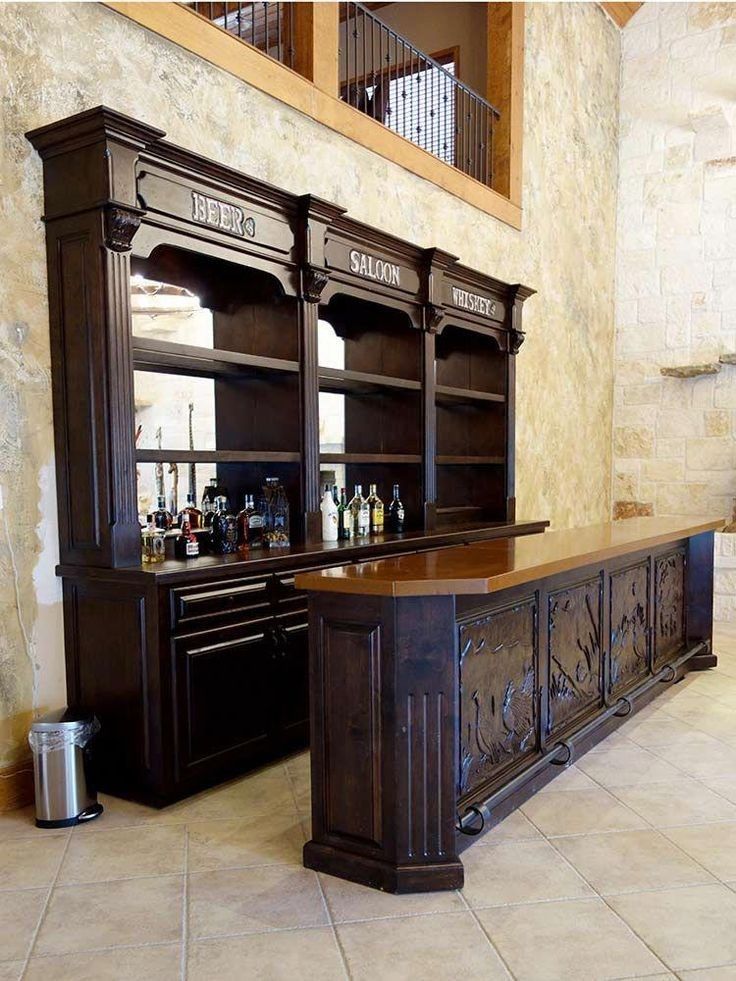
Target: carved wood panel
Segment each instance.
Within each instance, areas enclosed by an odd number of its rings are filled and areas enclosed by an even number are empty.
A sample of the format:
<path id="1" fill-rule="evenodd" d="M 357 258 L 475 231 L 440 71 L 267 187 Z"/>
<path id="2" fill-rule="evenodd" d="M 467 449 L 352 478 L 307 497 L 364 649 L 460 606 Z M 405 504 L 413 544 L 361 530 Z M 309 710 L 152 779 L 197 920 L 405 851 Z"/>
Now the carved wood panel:
<path id="1" fill-rule="evenodd" d="M 654 669 L 659 668 L 681 650 L 685 641 L 685 617 L 684 594 L 685 559 L 683 550 L 677 550 L 655 559 L 655 608 L 654 641 Z"/>
<path id="2" fill-rule="evenodd" d="M 460 794 L 465 794 L 492 778 L 510 764 L 536 749 L 538 745 L 537 668 L 537 644 L 536 601 L 527 601 L 459 625 L 461 727 Z"/>
<path id="3" fill-rule="evenodd" d="M 610 578 L 611 591 L 610 598 L 611 623 L 609 692 L 616 693 L 624 691 L 647 676 L 649 669 L 649 619 L 650 565 L 648 559 L 636 565 L 612 574 Z"/>
<path id="4" fill-rule="evenodd" d="M 572 719 L 599 703 L 601 699 L 601 580 L 597 578 L 549 594 L 548 602 L 549 638 L 549 672 L 547 733 L 559 731 Z"/>

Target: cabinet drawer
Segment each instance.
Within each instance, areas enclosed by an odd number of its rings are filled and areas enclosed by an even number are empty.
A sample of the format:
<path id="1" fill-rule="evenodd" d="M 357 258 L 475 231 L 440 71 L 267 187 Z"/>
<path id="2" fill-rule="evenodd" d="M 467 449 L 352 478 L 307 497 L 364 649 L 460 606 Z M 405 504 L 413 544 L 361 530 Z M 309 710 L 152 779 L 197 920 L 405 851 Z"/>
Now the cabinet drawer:
<path id="1" fill-rule="evenodd" d="M 233 615 L 246 612 L 259 616 L 265 616 L 272 604 L 274 585 L 274 575 L 270 575 L 240 579 L 205 586 L 176 588 L 171 591 L 171 610 L 172 626 L 174 630 L 207 629 L 225 621 L 232 620 Z"/>

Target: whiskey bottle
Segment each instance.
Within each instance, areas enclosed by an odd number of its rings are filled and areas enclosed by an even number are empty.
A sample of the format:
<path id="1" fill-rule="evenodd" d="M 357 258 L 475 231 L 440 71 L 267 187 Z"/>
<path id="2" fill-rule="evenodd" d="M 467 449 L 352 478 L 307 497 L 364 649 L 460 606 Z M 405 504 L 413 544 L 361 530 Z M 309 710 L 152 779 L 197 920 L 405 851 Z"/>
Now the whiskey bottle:
<path id="1" fill-rule="evenodd" d="M 141 534 L 142 550 L 142 562 L 145 564 L 153 564 L 163 562 L 165 557 L 165 542 L 163 530 L 156 527 L 154 523 L 153 513 L 147 516 L 147 524 L 142 530 Z"/>
<path id="2" fill-rule="evenodd" d="M 335 503 L 332 491 L 330 489 L 329 484 L 326 484 L 322 501 L 320 506 L 322 517 L 322 540 L 325 542 L 338 541 L 338 508 Z"/>
<path id="3" fill-rule="evenodd" d="M 245 496 L 243 509 L 237 514 L 237 528 L 238 550 L 246 554 L 250 549 L 250 519 L 254 509 L 251 506 L 251 500 L 250 495 L 246 494 Z"/>
<path id="4" fill-rule="evenodd" d="M 156 510 L 153 514 L 153 522 L 155 527 L 161 530 L 166 531 L 172 526 L 173 520 L 171 513 L 167 509 L 165 495 L 158 495 L 158 505 Z"/>
<path id="5" fill-rule="evenodd" d="M 177 526 L 181 528 L 185 519 L 189 522 L 190 529 L 198 529 L 202 527 L 202 512 L 196 505 L 196 501 L 191 492 L 187 494 L 187 501 L 186 505 L 179 513 L 177 517 Z"/>
<path id="6" fill-rule="evenodd" d="M 383 503 L 377 494 L 377 484 L 370 484 L 368 501 L 370 514 L 370 531 L 372 535 L 378 535 L 383 534 L 384 528 L 384 507 Z"/>
<path id="7" fill-rule="evenodd" d="M 342 488 L 338 508 L 338 536 L 339 540 L 351 540 L 353 536 L 353 526 L 350 508 L 347 502 L 346 493 L 346 488 Z"/>
<path id="8" fill-rule="evenodd" d="M 368 536 L 370 532 L 370 509 L 367 501 L 362 495 L 362 485 L 355 485 L 355 493 L 353 498 L 350 503 L 350 509 L 353 528 L 353 533 L 356 538 L 363 538 Z"/>
<path id="9" fill-rule="evenodd" d="M 254 496 L 250 495 L 248 504 L 246 504 L 246 509 L 250 511 L 248 518 L 248 542 L 250 550 L 261 548 L 264 544 L 263 539 L 264 530 L 263 499 L 259 499 L 258 508 L 254 503 Z"/>
<path id="10" fill-rule="evenodd" d="M 393 533 L 403 533 L 404 529 L 405 512 L 404 507 L 399 497 L 399 484 L 393 484 L 393 498 L 388 507 L 386 522 L 387 530 Z"/>
<path id="11" fill-rule="evenodd" d="M 211 527 L 216 508 L 215 502 L 217 497 L 217 482 L 216 478 L 211 478 L 204 490 L 202 498 L 201 509 L 203 516 L 203 527 Z"/>
<path id="12" fill-rule="evenodd" d="M 270 548 L 288 547 L 290 543 L 290 524 L 289 505 L 285 490 L 280 482 L 276 480 L 272 493 L 269 508 L 269 526 L 266 537 Z"/>
<path id="13" fill-rule="evenodd" d="M 174 546 L 174 553 L 176 558 L 181 559 L 186 559 L 198 557 L 199 553 L 199 544 L 196 537 L 193 533 L 187 517 L 185 516 L 182 521 L 180 535 L 175 539 Z"/>
<path id="14" fill-rule="evenodd" d="M 218 496 L 216 500 L 217 509 L 212 520 L 212 549 L 217 554 L 231 554 L 236 552 L 238 547 L 237 526 L 237 519 L 229 510 L 226 496 Z"/>

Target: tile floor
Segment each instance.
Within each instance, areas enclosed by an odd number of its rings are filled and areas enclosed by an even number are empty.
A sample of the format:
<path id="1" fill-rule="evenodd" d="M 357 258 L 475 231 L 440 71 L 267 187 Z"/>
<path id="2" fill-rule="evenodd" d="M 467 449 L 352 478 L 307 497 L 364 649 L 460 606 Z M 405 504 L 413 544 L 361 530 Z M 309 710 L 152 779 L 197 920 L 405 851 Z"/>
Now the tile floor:
<path id="1" fill-rule="evenodd" d="M 394 897 L 302 869 L 299 855 L 309 827 L 308 758 L 306 754 L 159 812 L 114 799 L 103 799 L 107 812 L 98 822 L 66 832 L 38 832 L 30 810 L 0 815 L 0 980 L 173 979 L 297 979 L 366 981 L 513 978 L 545 981 L 632 978 L 736 981 L 736 626 L 717 631 L 718 670 L 689 676 L 570 768 L 494 831 L 465 851 L 466 884 L 462 892 Z"/>

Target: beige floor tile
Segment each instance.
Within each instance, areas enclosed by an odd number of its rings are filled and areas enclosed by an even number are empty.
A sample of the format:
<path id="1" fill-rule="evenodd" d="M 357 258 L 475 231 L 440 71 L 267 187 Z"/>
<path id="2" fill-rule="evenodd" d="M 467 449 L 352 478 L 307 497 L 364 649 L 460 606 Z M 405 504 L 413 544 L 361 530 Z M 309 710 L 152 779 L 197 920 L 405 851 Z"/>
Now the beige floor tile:
<path id="1" fill-rule="evenodd" d="M 78 826 L 74 830 L 74 835 L 89 835 L 100 832 L 129 827 L 137 827 L 145 825 L 172 824 L 184 824 L 184 819 L 174 818 L 169 809 L 159 809 L 103 794 L 99 794 L 98 798 L 104 809 L 103 814 L 98 818 Z"/>
<path id="2" fill-rule="evenodd" d="M 682 775 L 678 781 L 665 784 L 655 784 L 648 786 L 616 788 L 615 793 L 620 800 L 655 827 L 663 828 L 728 820 L 736 820 L 736 809 L 733 804 L 718 795 L 696 780 Z"/>
<path id="3" fill-rule="evenodd" d="M 715 885 L 638 893 L 610 897 L 609 903 L 656 954 L 673 970 L 722 965 L 736 960 L 736 894 L 720 884 Z"/>
<path id="4" fill-rule="evenodd" d="M 615 831 L 645 827 L 645 822 L 605 790 L 598 788 L 590 790 L 542 795 L 536 795 L 523 805 L 522 810 L 539 829 L 548 836 L 575 834 L 585 834 L 597 831 Z"/>
<path id="5" fill-rule="evenodd" d="M 181 938 L 183 893 L 183 876 L 167 876 L 58 887 L 54 890 L 38 936 L 34 954 L 60 954 L 126 944 L 171 943 Z"/>
<path id="6" fill-rule="evenodd" d="M 710 779 L 706 778 L 702 781 L 708 788 L 718 795 L 724 798 L 730 802 L 736 804 L 736 778 L 722 778 Z"/>
<path id="7" fill-rule="evenodd" d="M 328 875 L 320 875 L 320 879 L 330 912 L 334 922 L 342 922 L 429 913 L 437 913 L 461 911 L 466 908 L 459 896 L 456 892 L 445 891 L 402 895 L 396 895 L 383 892 Z"/>
<path id="8" fill-rule="evenodd" d="M 628 926 L 600 900 L 596 899 L 536 904 L 479 911 L 478 916 L 490 937 L 516 978 L 522 981 L 570 981 L 581 978 L 587 981 L 649 975 L 665 967 L 631 931 Z"/>
<path id="9" fill-rule="evenodd" d="M 471 848 L 464 853 L 465 879 L 463 894 L 470 906 L 476 908 L 568 898 L 582 898 L 593 894 L 592 890 L 546 840 L 503 844 L 486 848 Z"/>
<path id="10" fill-rule="evenodd" d="M 689 692 L 684 695 L 668 701 L 663 707 L 662 711 L 671 716 L 696 725 L 711 712 L 715 709 L 713 704 L 718 705 L 712 699 L 694 692 Z"/>
<path id="11" fill-rule="evenodd" d="M 661 713 L 640 721 L 635 718 L 627 725 L 626 730 L 630 741 L 644 748 L 668 745 L 674 737 L 690 735 L 694 730 L 690 724 L 672 716 Z"/>
<path id="12" fill-rule="evenodd" d="M 671 781 L 678 778 L 678 771 L 662 759 L 638 746 L 633 746 L 583 756 L 577 765 L 584 773 L 604 787 L 610 789 L 618 787 Z"/>
<path id="13" fill-rule="evenodd" d="M 222 868 L 274 865 L 301 865 L 305 837 L 302 823 L 297 814 L 273 815 L 267 821 L 259 817 L 245 821 L 229 820 L 195 823 L 189 824 L 189 848 L 188 861 L 190 871 L 201 871 Z"/>
<path id="14" fill-rule="evenodd" d="M 651 752 L 671 760 L 679 770 L 698 779 L 736 779 L 736 746 L 727 744 L 710 734 L 703 732 L 697 732 L 685 743 L 668 748 L 664 747 L 653 748 Z"/>
<path id="15" fill-rule="evenodd" d="M 669 829 L 664 834 L 718 878 L 722 880 L 736 880 L 736 822 L 712 825 L 703 825 L 684 828 Z"/>
<path id="16" fill-rule="evenodd" d="M 25 961 L 16 961 L 14 962 L 0 962 L 0 981 L 21 981 Z"/>
<path id="17" fill-rule="evenodd" d="M 46 957 L 31 957 L 23 981 L 143 981 L 177 981 L 181 976 L 182 944 L 168 944 L 160 946 L 118 948 L 90 953 L 78 953 Z"/>
<path id="18" fill-rule="evenodd" d="M 189 876 L 189 935 L 194 938 L 264 932 L 272 930 L 326 925 L 328 921 L 324 904 L 315 873 L 302 868 L 286 867 L 234 869 L 195 873 Z"/>
<path id="19" fill-rule="evenodd" d="M 336 929 L 345 954 L 353 981 L 420 981 L 457 981 L 462 978 L 491 980 L 509 978 L 499 957 L 470 913 L 454 913 L 338 925 Z"/>
<path id="20" fill-rule="evenodd" d="M 4 841 L 10 838 L 25 837 L 31 837 L 37 840 L 42 837 L 65 837 L 71 833 L 71 829 L 44 829 L 35 827 L 35 810 L 34 806 L 30 806 L 12 811 L 0 813 L 0 841 Z"/>
<path id="21" fill-rule="evenodd" d="M 164 809 L 161 820 L 167 821 L 188 822 L 216 819 L 246 819 L 269 816 L 273 813 L 295 813 L 294 799 L 290 784 L 283 767 L 279 766 L 249 776 L 187 799 Z"/>
<path id="22" fill-rule="evenodd" d="M 596 788 L 596 783 L 583 773 L 575 764 L 558 771 L 556 768 L 552 768 L 558 774 L 553 779 L 536 793 L 541 794 L 552 792 L 573 791 Z"/>
<path id="23" fill-rule="evenodd" d="M 342 960 L 333 932 L 330 928 L 317 928 L 193 942 L 189 948 L 188 981 L 264 981 L 343 981 L 346 977 Z"/>
<path id="24" fill-rule="evenodd" d="M 529 840 L 538 839 L 542 837 L 540 832 L 519 809 L 512 812 L 497 825 L 474 840 L 472 845 L 479 847 L 486 845 L 494 845 L 511 841 Z"/>
<path id="25" fill-rule="evenodd" d="M 683 971 L 679 972 L 679 978 L 683 981 L 736 981 L 736 963 L 719 967 L 707 968 L 690 971 Z"/>
<path id="26" fill-rule="evenodd" d="M 614 731 L 590 748 L 587 752 L 591 754 L 616 748 L 631 746 L 632 744 L 624 727 L 621 727 Z"/>
<path id="27" fill-rule="evenodd" d="M 184 871 L 186 831 L 185 827 L 142 827 L 138 828 L 115 829 L 93 835 L 73 835 L 63 861 L 58 880 L 60 884 L 91 882 L 140 876 L 176 874 Z"/>
<path id="28" fill-rule="evenodd" d="M 67 842 L 68 836 L 61 836 L 40 837 L 36 839 L 22 838 L 12 838 L 4 842 L 0 848 L 0 890 L 38 888 L 50 885 L 58 870 Z"/>
<path id="29" fill-rule="evenodd" d="M 26 957 L 47 898 L 48 889 L 15 891 L 0 893 L 0 961 L 11 960 Z"/>
<path id="30" fill-rule="evenodd" d="M 651 830 L 640 830 L 555 839 L 555 845 L 598 893 L 604 895 L 690 885 L 714 881 L 709 874 L 658 832 Z"/>

